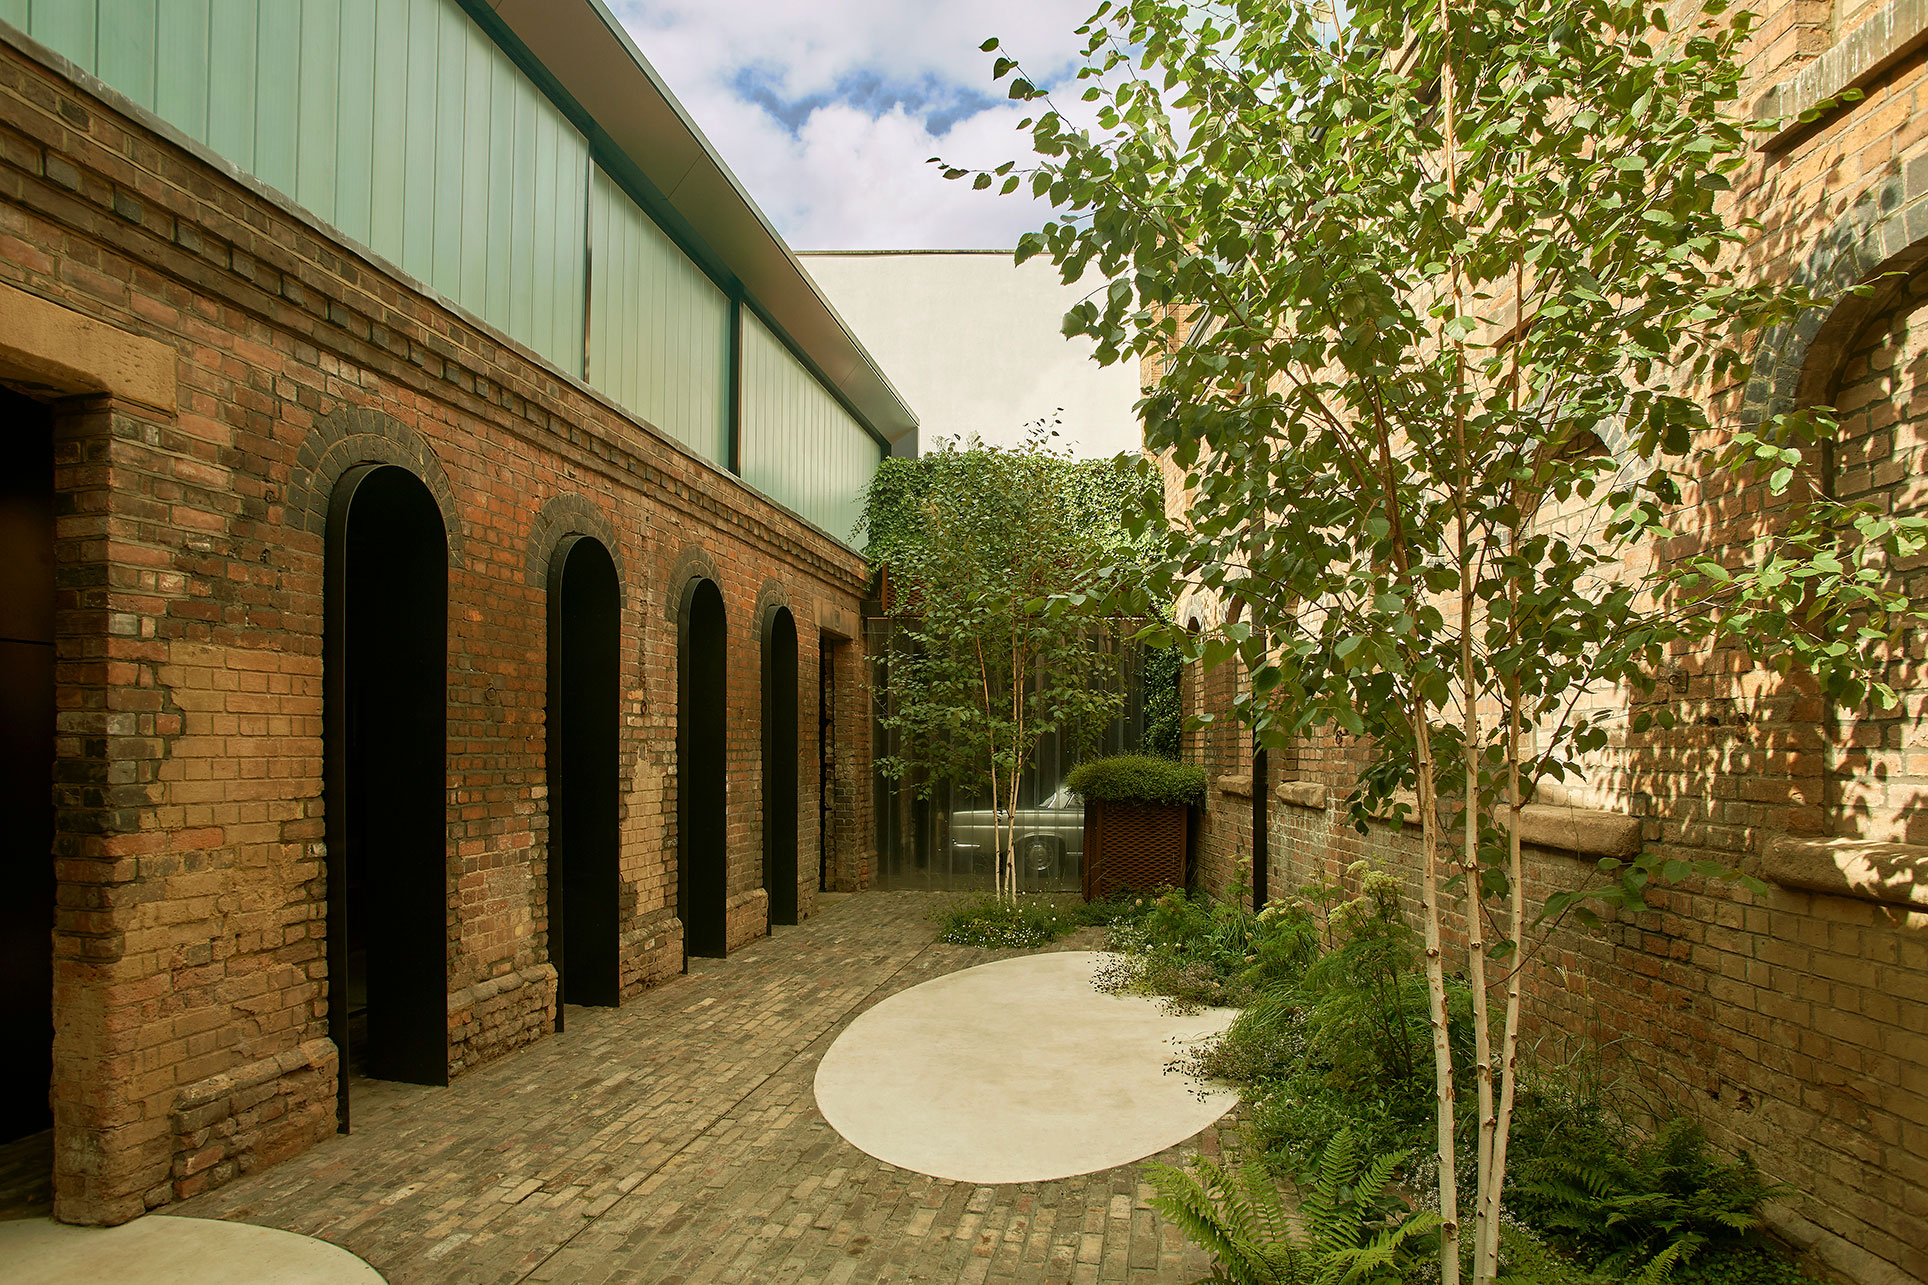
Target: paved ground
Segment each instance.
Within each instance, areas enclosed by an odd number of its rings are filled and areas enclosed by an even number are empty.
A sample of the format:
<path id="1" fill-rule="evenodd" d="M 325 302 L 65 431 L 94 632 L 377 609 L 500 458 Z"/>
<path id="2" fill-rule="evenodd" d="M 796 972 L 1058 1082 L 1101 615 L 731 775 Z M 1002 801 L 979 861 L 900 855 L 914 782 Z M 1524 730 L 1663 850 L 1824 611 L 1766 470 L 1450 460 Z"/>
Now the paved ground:
<path id="1" fill-rule="evenodd" d="M 465 1076 L 446 1090 L 358 1081 L 354 1133 L 172 1209 L 173 1213 L 237 1219 L 322 1237 L 362 1256 L 394 1282 L 653 1282 L 665 1285 L 735 1282 L 1190 1282 L 1207 1273 L 1210 1263 L 1149 1209 L 1142 1164 L 1054 1182 L 979 1187 L 923 1177 L 876 1162 L 842 1140 L 817 1113 L 810 1090 L 817 1062 L 840 1029 L 871 1004 L 924 980 L 1005 955 L 935 944 L 928 893 L 869 893 L 843 900 L 813 919 L 612 1010 L 568 1010 L 567 1032 Z M 1160 1158 L 1219 1149 L 1214 1129 Z M 1077 1085 L 1050 1084 L 1039 1093 L 1078 1093 Z"/>

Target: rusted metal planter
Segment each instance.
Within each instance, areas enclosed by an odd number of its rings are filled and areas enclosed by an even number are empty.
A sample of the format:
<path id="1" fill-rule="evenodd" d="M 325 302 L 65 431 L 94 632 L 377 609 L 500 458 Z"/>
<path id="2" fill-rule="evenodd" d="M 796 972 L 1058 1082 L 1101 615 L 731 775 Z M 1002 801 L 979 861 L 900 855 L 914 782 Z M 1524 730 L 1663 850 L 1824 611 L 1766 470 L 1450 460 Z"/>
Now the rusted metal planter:
<path id="1" fill-rule="evenodd" d="M 1126 801 L 1087 800 L 1085 807 L 1083 894 L 1088 902 L 1122 890 L 1148 891 L 1163 886 L 1185 887 L 1188 855 L 1189 807 L 1183 804 L 1150 804 Z"/>

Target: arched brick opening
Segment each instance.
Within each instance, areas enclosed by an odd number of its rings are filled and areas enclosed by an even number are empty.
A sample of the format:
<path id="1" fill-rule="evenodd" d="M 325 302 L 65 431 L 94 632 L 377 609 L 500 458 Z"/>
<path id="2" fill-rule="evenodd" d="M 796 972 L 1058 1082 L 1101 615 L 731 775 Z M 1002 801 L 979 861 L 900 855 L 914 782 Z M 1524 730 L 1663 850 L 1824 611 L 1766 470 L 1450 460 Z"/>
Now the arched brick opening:
<path id="1" fill-rule="evenodd" d="M 770 925 L 793 925 L 798 922 L 799 902 L 798 840 L 799 806 L 798 638 L 794 618 L 788 606 L 776 605 L 766 615 L 760 632 L 762 668 L 761 730 L 762 734 L 762 776 L 763 882 L 769 898 Z"/>
<path id="2" fill-rule="evenodd" d="M 548 680 L 546 722 L 548 805 L 548 940 L 550 960 L 558 974 L 557 1030 L 564 1029 L 564 1004 L 615 1006 L 620 996 L 619 796 L 621 597 L 619 573 L 606 545 L 594 536 L 570 534 L 558 541 L 548 561 Z"/>
<path id="3" fill-rule="evenodd" d="M 446 735 L 448 655 L 448 549 L 441 508 L 421 478 L 402 466 L 359 462 L 338 475 L 327 516 L 325 660 L 325 806 L 328 858 L 329 1018 L 343 1073 L 336 1106 L 341 1129 L 349 1127 L 350 1074 L 438 1085 L 448 1082 Z"/>
<path id="4" fill-rule="evenodd" d="M 0 1144 L 51 1128 L 54 1024 L 52 936 L 55 910 L 54 828 L 55 714 L 55 495 L 52 415 L 47 405 L 0 388 L 0 430 L 7 447 L 0 455 L 0 857 L 6 895 L 0 898 Z"/>
<path id="5" fill-rule="evenodd" d="M 1838 338 L 1823 331 L 1824 341 L 1809 347 L 1806 398 L 1835 407 L 1838 427 L 1828 453 L 1828 484 L 1835 497 L 1892 514 L 1919 514 L 1928 504 L 1928 267 L 1918 265 L 1877 282 L 1877 295 L 1844 319 Z M 1928 700 L 1923 661 L 1928 655 L 1928 641 L 1919 630 L 1890 650 L 1886 679 L 1902 697 L 1896 710 L 1835 710 L 1829 735 L 1832 746 L 1827 800 L 1830 828 L 1836 836 L 1928 844 L 1928 771 L 1920 751 Z M 1918 602 L 1928 599 L 1928 568 L 1904 563 L 1894 568 L 1892 584 Z"/>
<path id="6" fill-rule="evenodd" d="M 722 957 L 727 951 L 728 874 L 727 869 L 727 632 L 723 598 L 715 580 L 704 575 L 688 580 L 680 596 L 678 613 L 677 806 L 678 879 L 678 916 L 683 923 L 685 957 Z"/>

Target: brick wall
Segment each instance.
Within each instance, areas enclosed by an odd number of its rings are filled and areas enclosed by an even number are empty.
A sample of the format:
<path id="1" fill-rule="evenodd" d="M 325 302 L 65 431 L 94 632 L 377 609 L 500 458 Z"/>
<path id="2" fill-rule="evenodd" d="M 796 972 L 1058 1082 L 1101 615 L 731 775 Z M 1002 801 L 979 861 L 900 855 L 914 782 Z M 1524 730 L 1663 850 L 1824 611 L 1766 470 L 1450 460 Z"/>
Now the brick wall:
<path id="1" fill-rule="evenodd" d="M 555 1024 L 555 972 L 548 962 L 544 774 L 546 555 L 560 524 L 606 540 L 622 577 L 621 983 L 631 993 L 681 968 L 675 863 L 676 608 L 694 549 L 724 594 L 729 644 L 728 937 L 734 945 L 766 929 L 761 882 L 758 593 L 775 584 L 797 612 L 803 911 L 815 908 L 817 610 L 856 610 L 864 572 L 857 556 L 261 192 L 13 48 L 0 45 L 0 287 L 54 302 L 108 334 L 130 334 L 165 346 L 175 405 L 162 408 L 97 393 L 81 377 L 13 378 L 43 365 L 33 352 L 0 351 L 0 373 L 54 405 L 58 554 L 56 1209 L 68 1221 L 114 1222 L 310 1144 L 333 1128 L 337 1075 L 328 1028 L 322 726 L 325 513 L 333 480 L 358 461 L 400 464 L 423 478 L 442 506 L 450 540 L 447 793 L 449 1069 L 456 1074 L 540 1037 Z M 839 771 L 866 782 L 867 732 L 854 703 L 837 727 Z M 867 880 L 866 827 L 838 827 L 835 860 L 844 886 Z M 858 647 L 842 648 L 854 693 Z"/>

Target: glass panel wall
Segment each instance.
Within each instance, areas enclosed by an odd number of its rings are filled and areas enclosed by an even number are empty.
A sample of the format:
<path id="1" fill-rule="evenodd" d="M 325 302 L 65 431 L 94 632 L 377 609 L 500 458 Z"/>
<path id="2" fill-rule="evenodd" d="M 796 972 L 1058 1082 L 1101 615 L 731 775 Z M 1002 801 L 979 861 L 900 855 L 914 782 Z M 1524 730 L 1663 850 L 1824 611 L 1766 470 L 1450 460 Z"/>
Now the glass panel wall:
<path id="1" fill-rule="evenodd" d="M 879 888 L 942 891 L 990 891 L 996 883 L 995 819 L 986 787 L 941 783 L 924 792 L 913 777 L 893 781 L 878 773 L 873 784 Z M 1022 892 L 1076 892 L 1081 889 L 1084 829 L 1083 800 L 1069 791 L 1064 781 L 1078 760 L 1056 735 L 1043 739 L 1031 768 L 1022 776 L 1016 804 L 1015 846 Z M 1141 752 L 1145 723 L 1145 690 L 1136 649 L 1128 647 L 1119 669 L 1126 699 L 1123 709 L 1089 752 L 1093 756 Z M 901 752 L 899 736 L 880 721 L 889 695 L 888 671 L 892 625 L 886 618 L 866 621 L 868 651 L 873 660 L 873 693 L 875 758 L 881 760 Z"/>

